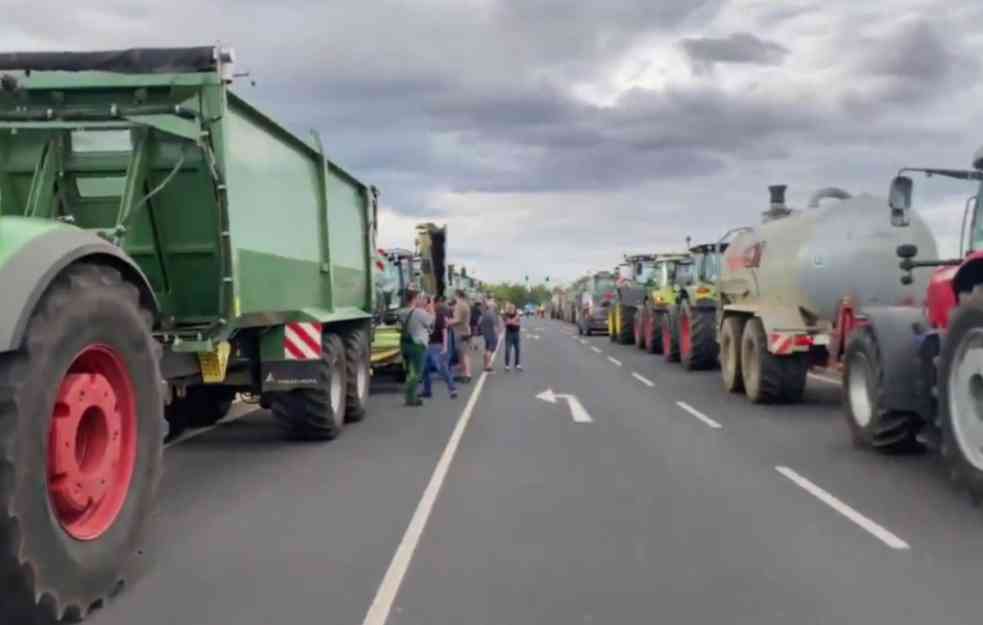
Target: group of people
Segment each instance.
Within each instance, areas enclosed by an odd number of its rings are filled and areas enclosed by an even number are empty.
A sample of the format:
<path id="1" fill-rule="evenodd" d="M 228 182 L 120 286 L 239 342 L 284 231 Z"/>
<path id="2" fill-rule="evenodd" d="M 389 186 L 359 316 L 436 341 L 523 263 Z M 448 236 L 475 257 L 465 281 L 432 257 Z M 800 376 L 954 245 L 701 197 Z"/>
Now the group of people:
<path id="1" fill-rule="evenodd" d="M 457 290 L 452 301 L 448 302 L 441 296 L 433 297 L 413 291 L 408 294 L 409 308 L 401 318 L 401 334 L 400 345 L 406 374 L 405 401 L 408 406 L 421 406 L 424 399 L 432 397 L 433 373 L 445 380 L 451 398 L 458 397 L 457 384 L 469 384 L 473 378 L 469 350 L 484 348 L 484 372 L 494 372 L 493 362 L 500 336 L 505 336 L 505 370 L 510 371 L 513 357 L 516 370 L 522 371 L 520 360 L 520 338 L 521 316 L 514 305 L 506 304 L 504 312 L 499 314 L 497 302 L 491 297 L 471 303 L 465 292 Z"/>

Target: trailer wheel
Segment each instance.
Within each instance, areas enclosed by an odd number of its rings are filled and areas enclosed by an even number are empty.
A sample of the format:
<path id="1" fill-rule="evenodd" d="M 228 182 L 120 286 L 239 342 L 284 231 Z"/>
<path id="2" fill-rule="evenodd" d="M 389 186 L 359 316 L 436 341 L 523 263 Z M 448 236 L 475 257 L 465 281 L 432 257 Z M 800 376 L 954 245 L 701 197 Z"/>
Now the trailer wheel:
<path id="1" fill-rule="evenodd" d="M 346 373 L 344 349 L 340 337 L 334 334 L 325 334 L 323 338 L 322 356 L 319 365 L 319 386 L 315 388 L 304 388 L 288 391 L 271 393 L 270 403 L 274 415 L 281 424 L 285 426 L 292 436 L 302 440 L 332 440 L 340 434 L 345 420 L 345 403 Z"/>
<path id="2" fill-rule="evenodd" d="M 769 403 L 779 400 L 782 396 L 782 385 L 784 374 L 780 358 L 768 352 L 766 337 L 762 322 L 757 318 L 752 318 L 746 322 L 742 335 L 740 350 L 742 379 L 747 397 L 754 403 Z"/>
<path id="3" fill-rule="evenodd" d="M 226 416 L 230 409 L 235 396 L 235 390 L 223 387 L 197 386 L 188 389 L 184 398 L 174 398 L 170 404 L 165 407 L 164 411 L 165 417 L 170 427 L 168 437 L 172 438 L 186 429 L 211 426 Z"/>
<path id="4" fill-rule="evenodd" d="M 720 361 L 724 388 L 729 392 L 738 393 L 744 390 L 744 386 L 741 362 L 742 358 L 740 350 L 745 323 L 745 317 L 731 314 L 725 317 L 722 325 L 720 343 Z"/>
<path id="5" fill-rule="evenodd" d="M 718 347 L 715 335 L 715 324 L 716 314 L 714 309 L 692 307 L 688 302 L 684 302 L 680 308 L 679 320 L 680 354 L 681 364 L 688 370 L 699 370 L 710 369 L 717 365 L 718 357 Z"/>
<path id="6" fill-rule="evenodd" d="M 370 352 L 368 336 L 364 328 L 357 328 L 345 334 L 343 338 L 346 369 L 346 393 L 345 397 L 346 407 L 345 414 L 347 422 L 357 422 L 363 420 L 367 413 L 367 404 L 371 371 Z"/>
<path id="7" fill-rule="evenodd" d="M 666 362 L 678 362 L 680 358 L 680 347 L 678 323 L 676 320 L 677 314 L 670 309 L 661 314 L 661 351 L 663 358 Z"/>
<path id="8" fill-rule="evenodd" d="M 636 309 L 632 307 L 620 305 L 620 321 L 618 342 L 625 345 L 631 345 L 634 341 L 634 319 L 636 315 Z"/>
<path id="9" fill-rule="evenodd" d="M 151 337 L 152 313 L 140 304 L 139 291 L 111 267 L 78 263 L 58 276 L 43 296 L 29 322 L 22 348 L 0 357 L 0 572 L 3 581 L 0 622 L 19 623 L 82 618 L 118 590 L 132 571 L 153 511 L 162 464 L 164 419 L 159 344 Z"/>
<path id="10" fill-rule="evenodd" d="M 970 294 L 963 294 L 959 305 L 952 315 L 940 357 L 940 386 L 939 409 L 941 418 L 942 454 L 953 478 L 966 486 L 975 502 L 983 498 L 983 376 L 980 365 L 983 360 L 983 289 L 977 285 Z"/>
<path id="11" fill-rule="evenodd" d="M 806 384 L 809 366 L 808 353 L 795 353 L 786 356 L 776 357 L 781 368 L 782 379 L 781 384 L 781 401 L 789 403 L 796 403 L 802 400 Z"/>
<path id="12" fill-rule="evenodd" d="M 874 334 L 867 328 L 861 328 L 852 333 L 845 352 L 843 382 L 844 414 L 854 444 L 859 447 L 867 447 L 888 453 L 915 451 L 921 447 L 916 438 L 919 425 L 917 416 L 911 413 L 881 411 L 878 400 L 882 374 L 880 351 Z"/>

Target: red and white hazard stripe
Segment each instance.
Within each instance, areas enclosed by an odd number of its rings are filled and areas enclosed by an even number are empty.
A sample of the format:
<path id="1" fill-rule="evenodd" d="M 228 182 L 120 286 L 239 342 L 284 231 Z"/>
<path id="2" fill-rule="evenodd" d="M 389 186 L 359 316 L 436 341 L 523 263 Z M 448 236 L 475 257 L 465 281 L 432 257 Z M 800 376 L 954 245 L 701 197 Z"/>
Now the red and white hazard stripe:
<path id="1" fill-rule="evenodd" d="M 284 341 L 284 352 L 286 360 L 311 360 L 320 358 L 322 350 L 321 343 L 321 337 L 322 327 L 320 323 L 312 322 L 298 322 L 285 324 Z"/>
<path id="2" fill-rule="evenodd" d="M 806 351 L 815 344 L 821 344 L 821 341 L 815 341 L 811 335 L 794 333 L 784 333 L 777 332 L 769 334 L 769 343 L 768 348 L 770 353 L 777 355 L 786 355 L 795 352 L 802 351 Z"/>

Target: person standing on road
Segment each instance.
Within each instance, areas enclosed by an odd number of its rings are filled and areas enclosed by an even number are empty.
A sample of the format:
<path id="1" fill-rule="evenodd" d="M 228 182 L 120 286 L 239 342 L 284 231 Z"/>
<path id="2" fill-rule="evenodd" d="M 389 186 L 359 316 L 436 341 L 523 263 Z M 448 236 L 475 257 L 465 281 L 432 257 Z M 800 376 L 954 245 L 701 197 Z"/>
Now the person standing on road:
<path id="1" fill-rule="evenodd" d="M 472 376 L 470 358 L 467 348 L 472 336 L 471 317 L 471 308 L 465 292 L 457 289 L 455 303 L 453 309 L 453 314 L 449 324 L 461 372 L 461 376 L 457 379 L 465 384 L 470 382 Z"/>
<path id="2" fill-rule="evenodd" d="M 418 389 L 426 362 L 426 351 L 434 321 L 434 317 L 426 309 L 427 303 L 423 296 L 412 291 L 407 294 L 411 306 L 401 319 L 402 325 L 400 345 L 405 369 L 407 374 L 404 388 L 405 402 L 406 406 L 421 406 L 423 402 L 418 396 Z"/>
<path id="3" fill-rule="evenodd" d="M 514 304 L 509 303 L 506 307 L 504 315 L 505 331 L 505 371 L 510 371 L 510 357 L 514 349 L 515 358 L 514 363 L 516 371 L 522 371 L 522 367 L 520 363 L 520 339 L 521 317 Z"/>
<path id="4" fill-rule="evenodd" d="M 447 322 L 448 318 L 447 309 L 443 304 L 443 298 L 439 296 L 435 299 L 433 329 L 429 336 L 425 366 L 423 370 L 423 398 L 432 398 L 432 371 L 436 371 L 446 381 L 452 400 L 458 396 L 453 377 L 449 370 L 449 351 L 451 340 Z"/>
<path id="5" fill-rule="evenodd" d="M 500 331 L 501 319 L 497 311 L 496 303 L 492 300 L 489 300 L 481 317 L 479 323 L 479 330 L 484 339 L 485 344 L 484 361 L 484 370 L 487 372 L 493 372 L 492 361 L 498 342 L 498 335 Z"/>
<path id="6" fill-rule="evenodd" d="M 472 348 L 477 351 L 480 347 L 480 342 L 481 342 L 479 326 L 480 319 L 483 313 L 483 305 L 479 300 L 472 303 L 470 315 L 470 320 L 472 340 Z"/>

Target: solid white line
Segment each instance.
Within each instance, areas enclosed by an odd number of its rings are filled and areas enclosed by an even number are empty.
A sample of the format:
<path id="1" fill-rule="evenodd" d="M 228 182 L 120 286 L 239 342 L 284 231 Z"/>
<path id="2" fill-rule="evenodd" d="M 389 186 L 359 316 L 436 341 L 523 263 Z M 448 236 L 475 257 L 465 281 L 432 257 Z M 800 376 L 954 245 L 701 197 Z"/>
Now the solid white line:
<path id="1" fill-rule="evenodd" d="M 808 377 L 825 383 L 834 385 L 841 386 L 841 381 L 836 379 L 819 374 L 809 372 L 807 375 Z"/>
<path id="2" fill-rule="evenodd" d="M 615 365 L 619 367 L 621 367 L 622 366 L 622 362 L 610 356 L 608 356 L 608 360 Z"/>
<path id="3" fill-rule="evenodd" d="M 633 377 L 646 385 L 650 387 L 654 387 L 656 385 L 652 381 L 648 379 L 636 372 L 632 372 Z"/>
<path id="4" fill-rule="evenodd" d="M 854 509 L 831 494 L 789 468 L 784 466 L 776 466 L 775 469 L 781 474 L 874 536 L 893 549 L 900 550 L 910 550 L 909 544 L 885 528 Z"/>
<path id="5" fill-rule="evenodd" d="M 445 447 L 423 494 L 364 619 L 363 625 L 385 625 L 396 597 L 432 511 L 441 488 L 465 430 L 470 420 L 476 403 L 487 377 L 488 373 L 483 371 Z"/>
<path id="6" fill-rule="evenodd" d="M 677 401 L 677 406 L 703 422 L 710 427 L 716 429 L 722 428 L 721 424 L 705 415 L 688 404 L 681 401 Z"/>
<path id="7" fill-rule="evenodd" d="M 602 350 L 595 346 L 591 346 L 591 350 L 595 352 L 596 353 L 601 353 L 602 351 Z"/>

